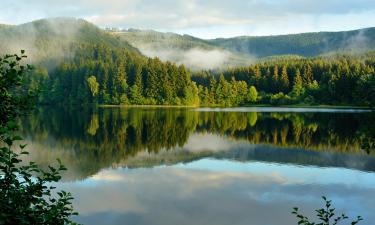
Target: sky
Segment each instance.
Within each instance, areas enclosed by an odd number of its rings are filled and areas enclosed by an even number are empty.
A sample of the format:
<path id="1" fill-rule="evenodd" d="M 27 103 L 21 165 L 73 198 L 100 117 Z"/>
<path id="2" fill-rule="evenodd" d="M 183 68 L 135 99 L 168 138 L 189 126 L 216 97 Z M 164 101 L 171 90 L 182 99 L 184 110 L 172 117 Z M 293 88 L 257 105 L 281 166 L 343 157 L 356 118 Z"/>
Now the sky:
<path id="1" fill-rule="evenodd" d="M 166 32 L 173 32 L 181 34 L 187 34 L 202 38 L 207 38 L 229 37 L 245 35 L 257 36 L 324 31 L 339 31 L 356 29 L 375 26 L 375 0 L 93 0 L 92 0 L 0 0 L 0 23 L 11 24 L 20 24 L 43 18 L 58 17 L 72 17 L 85 19 L 103 28 L 108 27 L 125 28 L 151 29 Z"/>

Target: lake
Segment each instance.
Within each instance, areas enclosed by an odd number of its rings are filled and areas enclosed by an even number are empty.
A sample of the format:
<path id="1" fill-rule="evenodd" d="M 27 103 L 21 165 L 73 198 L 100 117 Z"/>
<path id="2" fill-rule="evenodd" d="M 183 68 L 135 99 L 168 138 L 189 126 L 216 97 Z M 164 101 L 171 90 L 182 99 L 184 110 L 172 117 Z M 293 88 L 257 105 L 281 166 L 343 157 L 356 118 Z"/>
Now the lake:
<path id="1" fill-rule="evenodd" d="M 326 196 L 333 201 L 338 213 L 345 212 L 351 217 L 360 215 L 365 219 L 361 224 L 375 224 L 375 127 L 375 114 L 367 110 L 296 108 L 156 108 L 149 107 L 133 108 L 114 108 L 86 108 L 78 109 L 40 108 L 22 120 L 22 131 L 31 154 L 27 159 L 35 161 L 45 167 L 60 158 L 68 170 L 57 187 L 71 192 L 75 198 L 73 202 L 76 210 L 81 214 L 73 219 L 84 224 L 140 224 L 173 225 L 177 224 L 212 225 L 228 224 L 281 225 L 297 224 L 295 217 L 291 213 L 293 207 L 298 206 L 305 215 L 312 217 L 314 210 L 323 206 L 321 196 Z"/>

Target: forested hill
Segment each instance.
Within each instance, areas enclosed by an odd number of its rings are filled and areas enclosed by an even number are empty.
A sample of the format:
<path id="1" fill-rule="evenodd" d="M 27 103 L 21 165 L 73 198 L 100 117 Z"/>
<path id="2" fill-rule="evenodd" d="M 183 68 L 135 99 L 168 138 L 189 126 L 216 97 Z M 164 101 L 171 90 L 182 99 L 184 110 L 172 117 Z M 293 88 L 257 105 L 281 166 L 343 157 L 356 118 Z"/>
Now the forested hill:
<path id="1" fill-rule="evenodd" d="M 367 28 L 352 31 L 332 32 L 305 33 L 288 35 L 266 36 L 253 37 L 247 36 L 237 37 L 225 39 L 226 38 L 221 38 L 209 40 L 209 43 L 216 45 L 235 52 L 251 55 L 258 57 L 264 57 L 276 55 L 284 55 L 289 54 L 305 56 L 316 56 L 340 51 L 343 52 L 358 52 L 371 50 L 375 50 L 375 28 Z"/>
<path id="2" fill-rule="evenodd" d="M 82 19 L 66 18 L 55 18 L 51 19 L 43 19 L 19 25 L 12 26 L 6 25 L 0 25 L 0 54 L 13 53 L 20 52 L 21 49 L 26 50 L 29 59 L 34 63 L 56 64 L 63 59 L 72 56 L 72 52 L 77 45 L 84 44 L 102 44 L 110 47 L 119 48 L 125 48 L 132 51 L 138 52 L 139 51 L 125 41 L 118 38 L 114 37 L 96 26 Z"/>
<path id="3" fill-rule="evenodd" d="M 188 64 L 183 61 L 164 62 L 157 58 L 148 58 L 139 53 L 137 48 L 131 46 L 127 41 L 135 42 L 142 32 L 133 31 L 127 39 L 121 34 L 105 31 L 86 21 L 80 19 L 59 18 L 40 20 L 20 25 L 0 28 L 0 54 L 20 52 L 20 49 L 25 49 L 31 63 L 37 67 L 24 81 L 27 92 L 43 91 L 38 102 L 45 104 L 86 104 L 90 103 L 101 104 L 170 105 L 189 105 L 232 106 L 261 103 L 278 105 L 295 104 L 330 104 L 375 106 L 375 52 L 355 54 L 335 54 L 328 56 L 309 57 L 291 56 L 277 56 L 277 53 L 289 54 L 301 52 L 282 52 L 283 44 L 278 45 L 276 37 L 264 38 L 275 40 L 273 47 L 275 56 L 238 67 L 232 67 L 219 70 L 211 70 L 207 69 L 223 64 L 231 53 L 202 40 L 193 37 L 158 33 L 145 34 L 139 42 L 148 42 L 161 47 L 156 56 L 163 53 L 162 49 L 172 47 L 185 56 L 184 60 L 191 60 L 192 64 Z M 331 52 L 332 46 L 325 52 L 319 52 L 318 43 L 332 43 L 338 50 L 353 49 L 373 49 L 373 29 L 341 33 L 320 33 L 316 36 L 309 34 L 282 36 L 279 42 L 287 37 L 296 40 L 289 46 L 306 46 L 300 50 L 296 47 L 290 49 L 301 51 L 323 53 Z M 265 57 L 273 45 L 267 45 L 262 42 L 257 47 Z M 202 71 L 193 71 L 192 77 L 190 71 L 192 65 L 201 65 Z M 152 40 L 152 34 L 158 37 Z M 345 49 L 340 48 L 346 42 Z"/>
<path id="4" fill-rule="evenodd" d="M 174 62 L 178 64 L 183 64 L 192 69 L 211 69 L 232 67 L 249 65 L 255 61 L 253 57 L 250 57 L 240 53 L 236 53 L 231 51 L 207 42 L 206 40 L 201 39 L 187 35 L 181 35 L 173 33 L 164 33 L 151 30 L 144 30 L 130 29 L 121 31 L 111 32 L 114 36 L 120 37 L 123 40 L 125 40 L 141 51 L 145 55 L 151 57 L 159 57 L 161 60 Z"/>
<path id="5" fill-rule="evenodd" d="M 108 32 L 82 19 L 68 18 L 52 18 L 39 20 L 19 25 L 8 25 L 0 24 L 0 54 L 19 52 L 21 48 L 25 49 L 33 64 L 42 62 L 46 65 L 54 67 L 61 60 L 72 56 L 72 46 L 83 44 L 101 44 L 114 48 L 123 48 L 152 57 L 158 57 L 163 61 L 170 61 L 178 64 L 182 64 L 191 69 L 212 69 L 245 66 L 256 63 L 259 58 L 282 55 L 314 56 L 339 52 L 361 52 L 375 49 L 375 28 L 371 28 L 341 32 L 325 32 L 288 35 L 253 37 L 246 36 L 224 39 L 205 40 L 187 35 L 180 35 L 172 33 L 165 33 L 148 30 L 139 30 L 131 29 L 120 32 Z"/>
<path id="6" fill-rule="evenodd" d="M 143 30 L 131 29 L 122 31 L 110 32 L 122 39 L 127 41 L 137 48 L 146 55 L 152 57 L 158 57 L 164 60 L 168 60 L 180 64 L 184 64 L 190 68 L 206 69 L 219 68 L 226 68 L 229 66 L 237 66 L 248 65 L 255 62 L 260 58 L 283 55 L 296 55 L 304 57 L 309 57 L 329 54 L 342 53 L 360 53 L 375 49 L 375 28 L 368 28 L 350 31 L 307 33 L 286 35 L 268 36 L 261 36 L 257 37 L 245 36 L 230 38 L 221 38 L 210 40 L 201 39 L 187 35 L 181 35 L 173 33 L 164 33 L 151 30 Z"/>

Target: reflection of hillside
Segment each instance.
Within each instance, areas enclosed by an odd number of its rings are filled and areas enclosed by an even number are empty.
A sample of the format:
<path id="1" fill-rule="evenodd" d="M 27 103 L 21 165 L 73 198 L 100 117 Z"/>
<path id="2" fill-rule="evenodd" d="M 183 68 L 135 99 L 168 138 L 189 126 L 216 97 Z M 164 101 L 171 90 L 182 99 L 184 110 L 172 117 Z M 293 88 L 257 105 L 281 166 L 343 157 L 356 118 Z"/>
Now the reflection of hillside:
<path id="1" fill-rule="evenodd" d="M 331 152 L 327 152 L 307 151 L 303 149 L 293 148 L 282 148 L 265 145 L 258 145 L 251 148 L 244 146 L 240 146 L 230 151 L 215 154 L 214 157 L 218 159 L 229 159 L 239 161 L 258 161 L 275 163 L 303 165 L 307 166 L 332 167 L 337 167 L 361 170 L 362 171 L 370 171 L 375 172 L 375 157 L 373 156 L 351 154 L 347 154 Z"/>
<path id="2" fill-rule="evenodd" d="M 113 109 L 93 111 L 70 111 L 46 109 L 33 114 L 23 121 L 23 130 L 28 141 L 32 142 L 35 147 L 32 151 L 38 155 L 40 154 L 60 157 L 68 166 L 81 168 L 80 172 L 87 174 L 92 174 L 103 168 L 111 166 L 123 160 L 136 155 L 139 152 L 145 151 L 155 153 L 161 150 L 169 150 L 175 147 L 182 146 L 187 140 L 190 134 L 195 128 L 195 122 L 197 119 L 185 116 L 186 111 L 162 110 L 127 110 Z"/>
<path id="3" fill-rule="evenodd" d="M 364 141 L 365 137 L 372 138 L 372 146 L 374 146 L 375 129 L 370 125 L 375 123 L 375 116 L 370 114 L 354 114 L 298 113 L 259 113 L 251 112 L 247 113 L 233 112 L 229 112 L 225 113 L 221 112 L 212 112 L 205 115 L 200 115 L 200 125 L 197 130 L 207 131 L 224 134 L 237 139 L 246 140 L 255 144 L 269 144 L 281 147 L 299 147 L 307 149 L 327 151 L 363 153 L 361 147 Z"/>
<path id="4" fill-rule="evenodd" d="M 245 141 L 249 144 L 259 144 L 285 148 L 295 148 L 334 152 L 339 153 L 348 152 L 362 155 L 366 153 L 360 148 L 364 143 L 374 146 L 374 133 L 375 116 L 370 114 L 296 113 L 217 112 L 200 112 L 187 109 L 110 108 L 106 109 L 94 109 L 69 110 L 59 109 L 47 109 L 39 110 L 22 121 L 25 135 L 33 144 L 33 152 L 41 158 L 48 160 L 59 157 L 70 167 L 75 167 L 81 172 L 83 176 L 95 173 L 102 168 L 119 165 L 138 166 L 146 166 L 186 161 L 215 154 L 211 151 L 198 152 L 170 151 L 184 146 L 193 133 L 209 133 L 232 139 Z M 291 159 L 284 161 L 293 163 L 292 158 L 298 156 L 292 151 L 278 151 L 280 155 L 272 153 L 269 160 L 277 162 L 279 157 L 281 163 L 289 154 Z M 311 164 L 325 166 L 323 155 L 315 155 Z M 139 158 L 145 152 L 152 153 L 154 158 L 146 157 Z M 300 164 L 311 159 L 301 159 L 293 161 Z M 268 160 L 264 156 L 261 160 Z"/>

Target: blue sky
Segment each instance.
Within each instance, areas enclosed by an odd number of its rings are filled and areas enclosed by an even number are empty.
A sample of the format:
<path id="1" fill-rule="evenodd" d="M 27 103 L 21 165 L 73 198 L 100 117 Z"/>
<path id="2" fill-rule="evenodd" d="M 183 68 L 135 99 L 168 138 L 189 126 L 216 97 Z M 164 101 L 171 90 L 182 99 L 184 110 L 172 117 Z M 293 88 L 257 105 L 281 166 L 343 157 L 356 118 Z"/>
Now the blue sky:
<path id="1" fill-rule="evenodd" d="M 272 35 L 307 32 L 348 30 L 375 26 L 375 0 L 229 0 L 103 0 L 15 0 L 0 0 L 0 23 L 17 24 L 48 17 L 75 17 L 85 19 L 101 27 L 135 28 L 174 32 L 182 34 L 188 34 L 203 38 L 230 37 L 244 35 Z"/>

